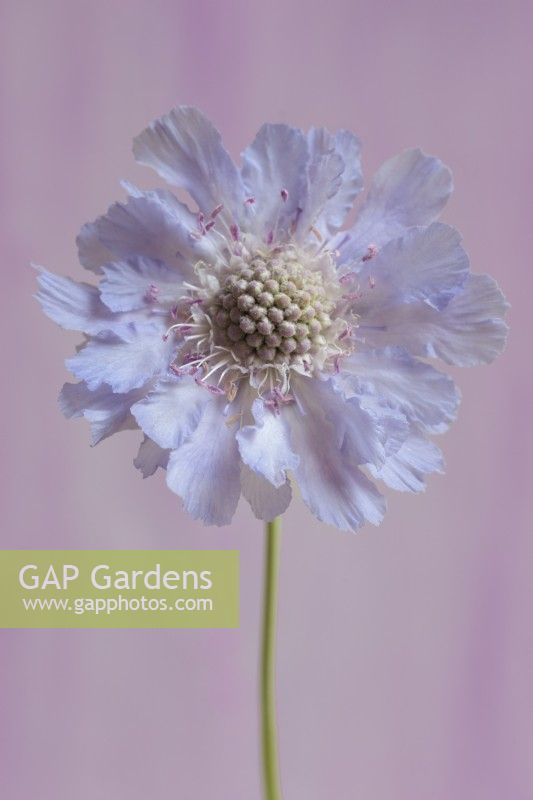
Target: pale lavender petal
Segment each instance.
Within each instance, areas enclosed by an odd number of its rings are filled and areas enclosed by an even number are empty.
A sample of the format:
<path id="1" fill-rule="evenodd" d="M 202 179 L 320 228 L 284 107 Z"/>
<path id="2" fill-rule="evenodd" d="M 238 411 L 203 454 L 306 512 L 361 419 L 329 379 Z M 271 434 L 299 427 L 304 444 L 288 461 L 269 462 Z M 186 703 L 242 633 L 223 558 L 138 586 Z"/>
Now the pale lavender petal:
<path id="1" fill-rule="evenodd" d="M 40 287 L 36 297 L 46 315 L 60 326 L 68 330 L 81 331 L 88 334 L 96 334 L 103 330 L 113 328 L 120 318 L 113 314 L 102 302 L 97 288 L 86 283 L 79 283 L 69 278 L 53 274 L 39 267 L 39 272 L 37 280 Z"/>
<path id="2" fill-rule="evenodd" d="M 339 237 L 340 263 L 361 258 L 372 244 L 380 247 L 390 240 L 402 236 L 406 229 L 413 226 L 426 226 L 437 218 L 448 199 L 453 188 L 451 172 L 439 159 L 426 155 L 419 149 L 411 149 L 386 161 L 375 176 L 365 203 L 360 212 L 353 228 L 347 235 Z"/>
<path id="3" fill-rule="evenodd" d="M 132 413 L 141 429 L 162 448 L 169 449 L 177 449 L 194 431 L 198 425 L 205 407 L 211 400 L 210 396 L 206 390 L 199 387 L 191 377 L 185 376 L 181 378 L 171 378 L 159 382 L 153 391 L 132 407 Z"/>
<path id="4" fill-rule="evenodd" d="M 269 521 L 284 513 L 290 503 L 291 497 L 291 488 L 288 480 L 278 487 L 273 486 L 271 482 L 245 465 L 241 467 L 241 489 L 243 495 L 250 505 L 255 516 L 260 520 Z"/>
<path id="5" fill-rule="evenodd" d="M 404 305 L 399 303 L 391 308 L 375 309 L 361 320 L 359 332 L 367 344 L 378 348 L 391 344 L 400 345 L 416 356 L 439 358 L 447 363 L 462 366 L 473 366 L 490 362 L 504 350 L 508 329 L 504 316 L 509 306 L 494 280 L 487 275 L 470 275 L 462 288 L 441 312 L 423 303 Z"/>
<path id="6" fill-rule="evenodd" d="M 61 410 L 67 418 L 83 416 L 90 423 L 91 431 L 91 444 L 94 445 L 109 436 L 122 430 L 135 428 L 136 424 L 130 412 L 131 407 L 142 395 L 148 389 L 142 388 L 122 394 L 114 393 L 110 386 L 103 384 L 92 392 L 84 381 L 76 384 L 66 383 L 63 387 L 58 399 Z"/>
<path id="7" fill-rule="evenodd" d="M 101 334 L 98 338 L 92 339 L 72 357 L 66 360 L 66 367 L 78 378 L 85 381 L 92 391 L 105 383 L 109 384 L 115 392 L 124 393 L 141 386 L 156 375 L 166 374 L 167 369 L 173 358 L 175 347 L 172 337 L 164 342 L 160 325 L 147 323 L 143 324 L 129 323 L 121 328 L 119 332 Z"/>
<path id="8" fill-rule="evenodd" d="M 370 464 L 368 468 L 374 478 L 384 481 L 387 486 L 398 491 L 420 492 L 425 490 L 426 486 L 425 475 L 433 473 L 442 473 L 444 469 L 442 454 L 439 448 L 433 443 L 415 432 L 407 438 L 398 452 L 388 457 L 383 465 L 379 469 Z"/>
<path id="9" fill-rule="evenodd" d="M 304 208 L 298 223 L 298 230 L 307 233 L 311 225 L 324 239 L 338 230 L 344 221 L 363 185 L 360 155 L 360 142 L 352 133 L 342 130 L 333 135 L 325 129 L 312 128 L 307 135 L 310 156 L 307 173 L 307 195 Z"/>
<path id="10" fill-rule="evenodd" d="M 316 385 L 303 392 L 305 405 L 302 410 L 293 405 L 283 409 L 290 426 L 294 448 L 301 459 L 294 473 L 304 500 L 312 512 L 320 520 L 345 530 L 357 530 L 366 520 L 376 525 L 382 520 L 385 508 L 384 498 L 358 467 L 361 456 L 357 457 L 357 450 L 350 438 L 361 441 L 370 435 L 362 429 L 357 436 L 354 431 L 353 422 L 347 419 L 341 419 L 336 402 L 332 405 L 341 426 L 340 431 L 332 418 L 332 408 L 328 408 L 329 416 L 324 412 L 322 400 L 326 395 L 314 391 L 320 381 L 309 381 Z M 345 401 L 344 418 L 348 418 L 351 412 L 350 401 Z M 342 436 L 342 428 L 346 433 L 346 424 L 353 437 Z M 335 393 L 330 389 L 330 394 L 335 398 Z M 369 438 L 377 438 L 375 434 Z"/>
<path id="11" fill-rule="evenodd" d="M 88 269 L 100 273 L 103 265 L 109 262 L 134 256 L 144 256 L 161 261 L 176 269 L 177 281 L 190 279 L 194 275 L 193 266 L 199 259 L 212 257 L 217 252 L 210 236 L 199 236 L 197 217 L 168 191 L 139 192 L 129 197 L 126 202 L 113 204 L 104 215 L 83 226 L 77 239 L 80 262 Z"/>
<path id="12" fill-rule="evenodd" d="M 267 238 L 273 234 L 276 239 L 285 239 L 292 226 L 297 222 L 299 211 L 304 205 L 306 194 L 306 169 L 309 157 L 309 151 L 306 138 L 301 130 L 282 124 L 265 124 L 260 129 L 254 141 L 242 154 L 243 161 L 242 176 L 247 195 L 255 201 L 250 208 L 250 218 L 254 221 L 249 223 L 260 236 Z"/>
<path id="13" fill-rule="evenodd" d="M 307 426 L 312 427 L 322 421 L 332 426 L 334 433 L 334 446 L 338 448 L 343 447 L 353 464 L 363 465 L 369 463 L 382 464 L 385 458 L 390 417 L 395 415 L 388 409 L 383 409 L 382 416 L 376 407 L 363 408 L 359 398 L 354 396 L 346 397 L 332 379 L 324 380 L 304 378 L 297 376 L 292 380 L 292 390 L 298 401 L 299 413 Z M 398 433 L 396 424 L 392 434 L 396 443 Z M 295 411 L 289 406 L 293 419 Z M 295 451 L 302 457 L 294 445 Z"/>
<path id="14" fill-rule="evenodd" d="M 320 520 L 344 530 L 357 530 L 367 521 L 377 525 L 381 522 L 385 511 L 385 500 L 375 487 L 342 448 L 338 448 L 335 443 L 335 432 L 333 426 L 325 420 L 319 422 L 313 418 L 312 424 L 306 424 L 305 420 L 288 409 L 291 419 L 291 428 L 296 448 L 301 458 L 295 476 L 303 498 L 313 514 Z"/>
<path id="15" fill-rule="evenodd" d="M 221 203 L 224 207 L 223 214 L 226 219 L 238 219 L 243 210 L 244 192 L 239 173 L 228 153 L 223 146 L 220 134 L 201 112 L 194 108 L 182 106 L 172 110 L 169 114 L 154 121 L 134 140 L 133 151 L 137 161 L 156 170 L 158 174 L 170 183 L 188 191 L 203 212 L 208 213 Z"/>
<path id="16" fill-rule="evenodd" d="M 390 311 L 400 306 L 405 307 L 417 301 L 438 309 L 444 308 L 465 283 L 469 273 L 469 263 L 467 255 L 461 244 L 461 237 L 455 229 L 442 223 L 434 223 L 426 228 L 412 228 L 402 237 L 387 244 L 376 257 L 364 263 L 357 274 L 359 296 L 353 307 L 361 318 L 361 328 L 383 323 Z"/>
<path id="17" fill-rule="evenodd" d="M 140 470 L 144 478 L 149 477 L 155 473 L 158 468 L 166 469 L 168 464 L 169 454 L 168 450 L 163 449 L 149 438 L 145 436 L 139 448 L 138 453 L 133 462 L 135 467 Z"/>
<path id="18" fill-rule="evenodd" d="M 205 524 L 219 526 L 229 524 L 236 509 L 240 494 L 240 473 L 241 465 L 235 435 L 235 426 L 228 424 L 224 416 L 225 398 L 211 398 L 204 408 L 200 422 L 188 440 L 170 454 L 167 472 L 167 486 L 183 499 L 185 508 L 193 518 L 203 520 Z"/>
<path id="19" fill-rule="evenodd" d="M 174 268 L 168 266 L 162 262 L 140 256 L 133 256 L 126 260 L 109 263 L 103 267 L 104 277 L 100 283 L 100 296 L 105 305 L 114 312 L 124 312 L 141 309 L 169 307 L 184 293 L 179 276 Z"/>
<path id="20" fill-rule="evenodd" d="M 411 357 L 408 352 L 400 348 L 389 347 L 381 350 L 360 349 L 343 361 L 342 370 L 335 380 L 347 396 L 372 397 L 396 407 L 409 419 L 428 432 L 439 433 L 445 431 L 451 422 L 455 419 L 460 398 L 458 391 L 452 379 L 436 370 L 432 367 Z"/>
<path id="21" fill-rule="evenodd" d="M 252 413 L 256 424 L 245 426 L 238 431 L 236 436 L 241 457 L 246 465 L 263 476 L 275 487 L 281 487 L 286 481 L 286 471 L 295 469 L 300 459 L 292 450 L 290 444 L 290 433 L 282 414 L 278 415 L 266 408 L 262 400 L 256 399 L 252 406 Z"/>

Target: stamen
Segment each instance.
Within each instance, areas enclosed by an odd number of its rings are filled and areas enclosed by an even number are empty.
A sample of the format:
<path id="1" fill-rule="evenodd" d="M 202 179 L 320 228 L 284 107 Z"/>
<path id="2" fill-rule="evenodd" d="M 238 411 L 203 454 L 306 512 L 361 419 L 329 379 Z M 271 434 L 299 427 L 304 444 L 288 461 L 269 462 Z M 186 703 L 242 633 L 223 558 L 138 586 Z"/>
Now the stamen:
<path id="1" fill-rule="evenodd" d="M 145 300 L 150 303 L 156 302 L 158 293 L 159 293 L 159 289 L 156 285 L 152 283 L 147 289 L 145 295 Z"/>
<path id="2" fill-rule="evenodd" d="M 214 395 L 217 396 L 225 395 L 225 391 L 221 388 L 212 384 L 205 384 L 201 378 L 196 377 L 195 380 L 198 386 L 204 388 Z"/>
<path id="3" fill-rule="evenodd" d="M 378 247 L 374 243 L 368 244 L 367 253 L 363 256 L 361 260 L 365 262 L 375 257 L 378 253 Z"/>

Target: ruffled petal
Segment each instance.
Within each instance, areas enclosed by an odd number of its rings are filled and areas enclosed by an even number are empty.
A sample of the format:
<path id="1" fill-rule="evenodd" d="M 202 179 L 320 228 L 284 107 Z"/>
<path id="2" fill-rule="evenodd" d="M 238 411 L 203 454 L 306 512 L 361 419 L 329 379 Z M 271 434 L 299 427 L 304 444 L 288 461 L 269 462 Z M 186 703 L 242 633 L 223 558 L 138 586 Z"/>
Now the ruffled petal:
<path id="1" fill-rule="evenodd" d="M 307 191 L 304 207 L 298 221 L 297 234 L 307 236 L 311 227 L 317 239 L 326 238 L 340 228 L 363 184 L 360 157 L 360 142 L 354 135 L 347 131 L 342 130 L 333 135 L 325 129 L 312 128 L 307 135 L 310 156 L 307 171 Z"/>
<path id="2" fill-rule="evenodd" d="M 427 432 L 436 433 L 444 432 L 455 418 L 460 399 L 459 393 L 452 379 L 436 370 L 432 367 L 411 357 L 408 352 L 400 348 L 389 347 L 382 350 L 360 349 L 342 362 L 342 369 L 335 381 L 342 389 L 346 396 L 356 395 L 364 401 L 368 396 L 399 409 L 410 421 L 414 422 Z"/>
<path id="3" fill-rule="evenodd" d="M 102 385 L 94 391 L 90 390 L 85 382 L 74 384 L 66 383 L 63 387 L 58 399 L 62 413 L 68 418 L 83 416 L 90 423 L 91 433 L 91 444 L 95 445 L 109 436 L 119 431 L 136 427 L 135 421 L 130 412 L 131 407 L 142 395 L 144 389 L 139 389 L 123 394 L 114 393 L 108 385 Z"/>
<path id="4" fill-rule="evenodd" d="M 361 456 L 357 457 L 357 450 L 352 439 L 364 439 L 369 433 L 363 429 L 355 436 L 351 425 L 352 437 L 346 436 L 346 425 L 343 417 L 350 417 L 352 401 L 343 401 L 344 411 L 341 418 L 338 410 L 336 419 L 340 424 L 340 430 L 332 419 L 332 409 L 328 408 L 329 416 L 325 413 L 322 400 L 326 397 L 323 393 L 318 397 L 314 389 L 322 384 L 318 381 L 313 381 L 313 386 L 304 395 L 304 406 L 292 405 L 282 410 L 288 421 L 295 450 L 300 457 L 300 461 L 294 472 L 304 500 L 314 515 L 322 521 L 344 530 L 357 530 L 366 520 L 376 525 L 381 522 L 385 509 L 385 500 L 375 487 L 358 467 Z M 372 427 L 372 420 L 368 418 L 367 423 Z M 300 387 L 299 398 L 303 394 Z"/>
<path id="5" fill-rule="evenodd" d="M 149 438 L 145 436 L 139 448 L 138 453 L 133 462 L 135 467 L 140 470 L 144 478 L 149 477 L 155 473 L 158 468 L 166 469 L 168 464 L 169 452 L 168 450 L 163 449 Z"/>
<path id="6" fill-rule="evenodd" d="M 382 246 L 391 239 L 400 237 L 408 227 L 428 225 L 437 218 L 453 189 L 451 172 L 439 159 L 426 155 L 419 149 L 411 149 L 386 161 L 375 176 L 366 201 L 352 230 L 338 241 L 337 246 L 340 252 L 339 263 L 359 259 L 366 253 L 370 245 Z"/>
<path id="7" fill-rule="evenodd" d="M 103 265 L 109 262 L 134 256 L 143 256 L 161 261 L 175 269 L 177 281 L 187 280 L 193 277 L 193 266 L 200 259 L 214 257 L 216 249 L 209 236 L 199 236 L 197 218 L 185 205 L 177 200 L 170 192 L 158 190 L 147 192 L 136 191 L 125 203 L 114 203 L 104 215 L 83 226 L 77 239 L 79 258 L 84 267 L 98 273 Z"/>
<path id="8" fill-rule="evenodd" d="M 398 304 L 391 308 L 373 309 L 370 314 L 362 319 L 359 331 L 368 345 L 378 347 L 395 344 L 403 347 L 415 356 L 438 358 L 449 364 L 466 367 L 489 363 L 505 348 L 508 327 L 503 318 L 509 306 L 495 281 L 487 275 L 469 275 L 461 291 L 456 294 L 441 312 L 423 303 L 404 305 Z"/>
<path id="9" fill-rule="evenodd" d="M 243 495 L 250 505 L 255 516 L 259 519 L 265 521 L 270 521 L 284 512 L 290 504 L 291 496 L 291 488 L 288 480 L 278 487 L 273 486 L 271 482 L 245 465 L 241 467 L 241 487 Z"/>
<path id="10" fill-rule="evenodd" d="M 399 445 L 397 424 L 406 433 L 403 417 L 394 414 L 393 410 L 369 404 L 367 408 L 363 408 L 360 398 L 353 395 L 347 398 L 333 379 L 323 380 L 304 378 L 299 376 L 292 379 L 291 389 L 297 400 L 300 414 L 310 427 L 323 421 L 331 425 L 334 432 L 334 447 L 344 448 L 352 463 L 362 465 L 370 463 L 379 464 L 383 463 L 388 449 L 387 442 L 389 435 L 393 437 L 395 450 Z M 294 450 L 301 456 L 294 443 Z"/>
<path id="11" fill-rule="evenodd" d="M 169 379 L 159 382 L 153 391 L 141 400 L 132 409 L 132 413 L 141 429 L 163 449 L 176 449 L 192 434 L 199 424 L 203 412 L 210 399 L 208 392 L 199 387 L 191 377 L 186 377 Z"/>
<path id="12" fill-rule="evenodd" d="M 122 312 L 148 308 L 153 305 L 157 306 L 162 305 L 167 307 L 175 303 L 181 293 L 179 277 L 175 269 L 166 265 L 162 262 L 140 256 L 134 256 L 124 261 L 116 261 L 103 266 L 104 277 L 99 286 L 101 299 L 108 308 L 116 312 Z"/>
<path id="13" fill-rule="evenodd" d="M 368 466 L 371 473 L 376 479 L 384 481 L 386 485 L 398 491 L 420 492 L 425 490 L 426 486 L 425 475 L 433 473 L 442 473 L 444 469 L 443 458 L 440 449 L 433 443 L 429 441 L 415 431 L 402 445 L 398 452 L 390 456 L 381 467 L 376 468 L 372 465 Z"/>
<path id="14" fill-rule="evenodd" d="M 170 183 L 186 190 L 204 213 L 208 213 L 221 203 L 225 207 L 222 213 L 224 217 L 238 220 L 242 212 L 244 193 L 239 173 L 228 153 L 223 146 L 220 134 L 201 112 L 194 108 L 182 106 L 172 110 L 169 114 L 154 121 L 134 140 L 133 151 L 137 161 L 156 170 L 160 176 Z"/>
<path id="15" fill-rule="evenodd" d="M 81 331 L 90 335 L 96 334 L 103 330 L 112 329 L 119 320 L 101 301 L 97 288 L 88 284 L 77 282 L 66 277 L 55 275 L 39 267 L 39 273 L 37 279 L 40 288 L 36 296 L 45 314 L 56 323 L 67 330 Z"/>
<path id="16" fill-rule="evenodd" d="M 276 240 L 284 239 L 297 221 L 299 210 L 303 208 L 306 194 L 306 169 L 309 157 L 307 141 L 302 131 L 283 124 L 265 124 L 260 129 L 254 141 L 243 153 L 242 176 L 247 196 L 254 199 L 253 205 L 249 207 L 250 220 L 249 224 L 258 235 L 267 239 L 273 233 Z"/>
<path id="17" fill-rule="evenodd" d="M 282 415 L 277 415 L 266 408 L 262 400 L 256 399 L 252 406 L 252 413 L 256 424 L 242 427 L 236 435 L 240 453 L 243 460 L 253 471 L 259 473 L 275 487 L 281 487 L 286 481 L 286 471 L 295 469 L 300 459 L 292 450 L 290 444 L 290 433 Z"/>
<path id="18" fill-rule="evenodd" d="M 240 494 L 240 471 L 241 465 L 235 435 L 234 425 L 226 424 L 228 420 L 224 417 L 225 398 L 210 398 L 210 402 L 205 405 L 199 424 L 186 442 L 170 454 L 167 472 L 167 483 L 170 489 L 182 498 L 186 509 L 194 519 L 202 519 L 206 525 L 225 525 L 230 523 L 236 508 Z"/>
<path id="19" fill-rule="evenodd" d="M 175 343 L 170 336 L 167 342 L 163 340 L 161 327 L 154 323 L 139 324 L 130 322 L 118 331 L 102 333 L 99 337 L 91 340 L 72 357 L 65 362 L 68 369 L 78 378 L 85 381 L 91 390 L 95 390 L 104 383 L 109 384 L 115 392 L 124 393 L 141 386 L 156 375 L 165 374 L 174 354 Z"/>
<path id="20" fill-rule="evenodd" d="M 361 328 L 383 323 L 389 309 L 407 305 L 418 301 L 436 309 L 443 309 L 463 286 L 469 274 L 469 263 L 467 254 L 461 244 L 461 237 L 455 229 L 442 223 L 434 223 L 426 228 L 412 228 L 402 237 L 389 242 L 376 257 L 364 263 L 356 274 L 359 295 L 354 307 L 361 320 Z M 375 322 L 376 314 L 380 322 Z"/>

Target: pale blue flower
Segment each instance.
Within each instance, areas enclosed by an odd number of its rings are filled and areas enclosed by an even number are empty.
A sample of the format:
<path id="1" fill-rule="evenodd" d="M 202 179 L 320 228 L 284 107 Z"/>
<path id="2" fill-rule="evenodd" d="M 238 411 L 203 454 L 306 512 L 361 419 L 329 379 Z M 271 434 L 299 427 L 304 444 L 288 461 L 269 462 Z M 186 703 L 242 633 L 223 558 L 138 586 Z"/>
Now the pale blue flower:
<path id="1" fill-rule="evenodd" d="M 386 504 L 374 480 L 401 491 L 422 491 L 427 474 L 443 471 L 441 452 L 427 436 L 444 432 L 456 415 L 459 396 L 453 381 L 427 362 L 437 357 L 448 364 L 466 366 L 490 362 L 504 348 L 506 302 L 491 277 L 470 274 L 468 259 L 455 229 L 435 221 L 453 189 L 450 171 L 437 159 L 411 149 L 385 163 L 377 173 L 352 229 L 340 229 L 362 186 L 359 141 L 350 133 L 313 129 L 307 134 L 286 125 L 264 125 L 242 156 L 242 169 L 236 168 L 214 127 L 194 108 L 180 107 L 150 125 L 133 143 L 136 161 L 154 168 L 167 182 L 187 192 L 199 209 L 193 211 L 168 190 L 141 191 L 127 184 L 128 199 L 82 229 L 78 241 L 81 264 L 100 278 L 98 287 L 40 271 L 38 297 L 46 314 L 63 327 L 84 332 L 87 340 L 66 365 L 80 382 L 63 386 L 59 402 L 66 417 L 85 416 L 91 425 L 93 444 L 123 429 L 139 427 L 145 435 L 134 463 L 145 477 L 166 468 L 167 483 L 194 517 L 215 525 L 229 524 L 242 493 L 260 519 L 273 519 L 289 506 L 292 482 L 317 518 L 343 529 L 357 530 L 365 521 L 380 523 Z"/>

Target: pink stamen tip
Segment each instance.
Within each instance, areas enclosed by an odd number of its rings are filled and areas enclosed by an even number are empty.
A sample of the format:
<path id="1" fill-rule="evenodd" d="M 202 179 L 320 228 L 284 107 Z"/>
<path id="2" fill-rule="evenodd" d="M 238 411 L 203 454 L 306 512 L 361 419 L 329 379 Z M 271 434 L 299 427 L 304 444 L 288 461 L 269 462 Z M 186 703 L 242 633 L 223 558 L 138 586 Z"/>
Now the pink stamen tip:
<path id="1" fill-rule="evenodd" d="M 287 189 L 283 188 L 282 187 L 280 194 L 283 201 L 285 202 L 288 200 L 289 194 Z"/>
<path id="2" fill-rule="evenodd" d="M 356 274 L 355 272 L 350 272 L 340 277 L 339 281 L 342 285 L 348 283 L 355 278 Z"/>
<path id="3" fill-rule="evenodd" d="M 339 338 L 339 342 L 351 336 L 353 330 L 351 325 L 348 325 L 338 338 Z"/>
<path id="4" fill-rule="evenodd" d="M 200 377 L 196 377 L 195 381 L 200 387 L 204 388 L 212 394 L 218 396 L 225 395 L 225 391 L 222 388 L 212 384 L 208 384 L 204 383 Z"/>
<path id="5" fill-rule="evenodd" d="M 210 215 L 212 220 L 213 220 L 220 214 L 223 209 L 223 204 L 218 204 L 213 210 Z"/>
<path id="6" fill-rule="evenodd" d="M 251 196 L 251 197 L 246 198 L 244 202 L 245 205 L 251 205 L 255 204 L 255 197 Z"/>
<path id="7" fill-rule="evenodd" d="M 234 241 L 238 241 L 240 237 L 240 233 L 238 225 L 234 223 L 230 227 L 230 231 L 231 235 L 234 240 Z"/>
<path id="8" fill-rule="evenodd" d="M 170 316 L 171 314 L 172 319 L 177 319 L 178 309 L 177 305 L 176 307 L 175 305 L 170 311 Z"/>
<path id="9" fill-rule="evenodd" d="M 378 249 L 376 245 L 372 243 L 368 246 L 366 254 L 362 257 L 362 261 L 365 262 L 373 258 L 377 255 L 378 251 Z"/>
<path id="10" fill-rule="evenodd" d="M 268 245 L 271 245 L 273 241 L 274 237 L 274 232 L 272 231 L 270 231 L 267 237 L 267 239 L 266 241 Z"/>
<path id="11" fill-rule="evenodd" d="M 205 226 L 205 230 L 206 232 L 210 230 L 215 226 L 216 222 L 213 218 L 212 220 L 208 222 Z"/>
<path id="12" fill-rule="evenodd" d="M 169 337 L 168 334 L 163 334 L 162 339 L 165 343 L 167 341 Z"/>
<path id="13" fill-rule="evenodd" d="M 204 213 L 200 211 L 197 215 L 198 222 L 201 224 L 204 222 L 205 218 Z"/>

